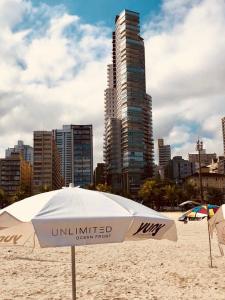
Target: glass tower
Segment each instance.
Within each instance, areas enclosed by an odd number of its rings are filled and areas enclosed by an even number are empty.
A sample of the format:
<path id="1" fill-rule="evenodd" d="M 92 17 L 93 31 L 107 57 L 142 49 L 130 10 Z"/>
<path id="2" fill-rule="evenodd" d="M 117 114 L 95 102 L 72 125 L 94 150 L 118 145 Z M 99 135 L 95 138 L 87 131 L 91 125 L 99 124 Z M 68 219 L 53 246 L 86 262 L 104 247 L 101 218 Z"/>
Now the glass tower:
<path id="1" fill-rule="evenodd" d="M 110 136 L 116 136 L 116 132 L 120 131 L 120 138 L 117 138 L 118 144 L 111 146 L 117 149 L 120 153 L 120 158 L 117 154 L 117 163 L 120 162 L 120 173 L 121 187 L 124 194 L 129 194 L 133 196 L 137 195 L 138 190 L 145 179 L 153 175 L 153 150 L 152 127 L 152 97 L 146 94 L 145 69 L 145 62 L 144 43 L 143 39 L 140 35 L 139 14 L 125 9 L 115 20 L 115 31 L 112 36 L 113 52 L 112 50 L 113 62 L 113 81 L 115 92 L 115 102 L 114 106 L 115 110 L 116 128 L 112 125 L 113 119 L 106 124 L 111 123 L 111 126 L 105 126 L 105 136 L 108 140 L 110 146 Z M 111 169 L 109 168 L 110 158 L 106 163 L 106 167 L 108 178 L 111 174 Z"/>
<path id="2" fill-rule="evenodd" d="M 57 147 L 60 154 L 61 160 L 61 169 L 64 180 L 65 185 L 69 186 L 70 183 L 74 183 L 75 186 L 79 186 L 83 187 L 87 186 L 91 184 L 93 180 L 93 144 L 92 129 L 92 125 L 64 125 L 62 129 L 58 129 L 54 130 L 54 134 L 56 142 Z"/>

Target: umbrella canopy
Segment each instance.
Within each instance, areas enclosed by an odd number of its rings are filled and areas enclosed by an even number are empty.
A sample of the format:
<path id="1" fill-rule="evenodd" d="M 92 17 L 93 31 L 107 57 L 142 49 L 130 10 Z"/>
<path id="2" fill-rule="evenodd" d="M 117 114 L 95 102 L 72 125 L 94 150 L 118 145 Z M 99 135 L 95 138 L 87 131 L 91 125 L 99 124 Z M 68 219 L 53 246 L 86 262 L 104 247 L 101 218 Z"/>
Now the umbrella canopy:
<path id="1" fill-rule="evenodd" d="M 77 188 L 62 188 L 64 189 L 49 192 L 33 196 L 20 201 L 0 210 L 0 245 L 23 245 L 36 234 L 41 247 L 75 246 L 93 244 L 121 242 L 125 240 L 139 240 L 147 238 L 177 240 L 177 235 L 174 221 L 149 208 L 138 203 L 120 196 L 111 194 Z"/>
<path id="2" fill-rule="evenodd" d="M 206 217 L 212 218 L 211 217 L 215 214 L 219 207 L 220 206 L 209 204 L 207 205 L 201 205 L 193 208 L 184 213 L 180 218 L 179 216 L 179 221 L 194 220 L 200 220 Z M 208 205 L 208 210 L 207 208 Z"/>
<path id="3" fill-rule="evenodd" d="M 215 230 L 216 230 L 218 239 L 218 242 L 221 244 L 225 244 L 225 204 L 224 204 L 220 206 L 220 207 L 215 214 L 209 221 L 209 225 L 211 236 L 213 232 Z"/>
<path id="4" fill-rule="evenodd" d="M 188 200 L 188 201 L 183 202 L 178 205 L 181 207 L 188 205 L 195 206 L 195 205 L 199 205 L 201 203 L 192 200 Z"/>
<path id="5" fill-rule="evenodd" d="M 58 190 L 40 194 L 20 201 L 0 210 L 0 245 L 23 245 L 32 238 L 35 242 L 35 233 L 41 247 L 52 247 L 71 246 L 72 278 L 72 299 L 76 300 L 76 282 L 75 259 L 75 246 L 94 244 L 112 243 L 123 242 L 124 240 L 161 239 L 177 240 L 176 226 L 174 221 L 149 208 L 138 203 L 120 196 L 111 194 L 70 187 Z"/>

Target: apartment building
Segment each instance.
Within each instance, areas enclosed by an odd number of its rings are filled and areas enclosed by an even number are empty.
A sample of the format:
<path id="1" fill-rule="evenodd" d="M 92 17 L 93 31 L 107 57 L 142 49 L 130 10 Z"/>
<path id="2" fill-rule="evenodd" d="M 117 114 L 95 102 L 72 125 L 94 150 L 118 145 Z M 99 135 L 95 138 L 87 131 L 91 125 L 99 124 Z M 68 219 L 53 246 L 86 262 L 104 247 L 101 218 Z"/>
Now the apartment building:
<path id="1" fill-rule="evenodd" d="M 144 42 L 140 34 L 139 14 L 125 9 L 120 15 L 116 16 L 115 23 L 115 30 L 112 35 L 112 64 L 108 69 L 108 86 L 106 90 L 111 89 L 111 98 L 105 93 L 105 116 L 104 155 L 106 166 L 107 179 L 115 192 L 114 186 L 125 194 L 129 194 L 134 198 L 145 178 L 153 176 L 153 149 L 152 126 L 152 97 L 146 94 L 145 69 L 145 63 Z"/>
<path id="2" fill-rule="evenodd" d="M 33 138 L 33 147 L 34 151 L 33 162 L 33 184 L 32 188 L 33 190 L 33 194 L 37 194 L 44 191 L 55 190 L 61 188 L 63 184 L 61 173 L 61 166 L 60 157 L 54 138 L 52 131 L 34 131 Z"/>
<path id="3" fill-rule="evenodd" d="M 72 183 L 77 186 L 85 187 L 93 183 L 93 138 L 92 125 L 63 125 L 63 129 L 57 129 L 53 131 L 54 137 L 61 160 L 61 172 L 66 186 Z"/>

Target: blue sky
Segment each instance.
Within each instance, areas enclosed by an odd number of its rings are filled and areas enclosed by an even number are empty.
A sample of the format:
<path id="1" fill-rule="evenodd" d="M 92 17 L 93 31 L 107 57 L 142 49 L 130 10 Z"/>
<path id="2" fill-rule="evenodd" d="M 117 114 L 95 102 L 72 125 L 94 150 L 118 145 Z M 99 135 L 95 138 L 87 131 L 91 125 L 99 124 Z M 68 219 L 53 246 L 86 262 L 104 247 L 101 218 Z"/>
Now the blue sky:
<path id="1" fill-rule="evenodd" d="M 33 4 L 39 4 L 44 2 L 51 6 L 63 4 L 68 10 L 72 14 L 78 15 L 82 18 L 84 22 L 91 23 L 103 23 L 108 26 L 113 26 L 114 22 L 115 15 L 120 13 L 124 8 L 136 11 L 140 13 L 142 22 L 143 22 L 152 15 L 159 12 L 161 4 L 161 0 L 44 0 L 46 1 L 38 0 L 33 0 Z"/>
<path id="2" fill-rule="evenodd" d="M 172 144 L 172 154 L 187 157 L 187 153 L 195 152 L 195 143 L 198 137 L 202 138 L 207 151 L 222 154 L 222 140 L 221 119 L 225 114 L 224 100 L 225 96 L 224 80 L 225 76 L 225 39 L 225 0 L 70 0 L 0 0 L 0 157 L 4 156 L 4 150 L 16 144 L 18 139 L 32 145 L 32 134 L 34 130 L 49 130 L 62 127 L 63 124 L 93 124 L 94 136 L 94 157 L 95 163 L 102 161 L 102 153 L 104 125 L 104 91 L 107 86 L 107 64 L 111 64 L 111 33 L 114 29 L 114 17 L 125 8 L 139 12 L 141 19 L 141 33 L 144 38 L 145 46 L 146 87 L 153 100 L 153 132 L 155 141 L 159 138 L 164 138 L 166 143 Z M 157 146 L 155 152 L 157 158 Z"/>

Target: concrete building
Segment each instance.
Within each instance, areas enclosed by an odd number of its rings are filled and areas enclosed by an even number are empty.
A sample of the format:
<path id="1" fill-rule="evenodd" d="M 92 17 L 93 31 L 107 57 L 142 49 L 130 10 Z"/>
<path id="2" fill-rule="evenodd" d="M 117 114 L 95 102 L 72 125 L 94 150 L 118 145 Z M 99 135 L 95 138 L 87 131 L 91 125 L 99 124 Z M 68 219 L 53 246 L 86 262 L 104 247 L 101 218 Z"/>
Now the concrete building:
<path id="1" fill-rule="evenodd" d="M 104 114 L 105 121 L 104 144 L 104 151 L 103 155 L 105 164 L 105 171 L 107 179 L 107 183 L 112 187 L 113 192 L 117 193 L 121 192 L 122 187 L 121 178 L 121 120 L 116 118 L 116 89 L 115 70 L 115 66 L 113 69 L 113 64 L 108 65 L 107 72 L 107 81 L 108 85 L 105 91 L 105 97 L 104 101 L 105 109 L 105 116 Z M 113 50 L 115 56 L 115 44 Z M 115 36 L 115 34 L 112 35 Z"/>
<path id="2" fill-rule="evenodd" d="M 21 140 L 19 140 L 17 144 L 12 148 L 10 148 L 6 149 L 5 154 L 5 156 L 6 158 L 11 156 L 11 153 L 16 152 L 21 153 L 21 154 L 25 160 L 29 162 L 32 166 L 33 164 L 33 148 L 29 145 L 25 145 L 23 141 Z"/>
<path id="3" fill-rule="evenodd" d="M 166 145 L 164 144 L 164 140 L 162 139 L 158 139 L 158 150 L 159 162 L 159 166 L 162 167 L 166 166 L 168 162 L 171 158 L 171 149 L 170 145 Z"/>
<path id="4" fill-rule="evenodd" d="M 95 188 L 98 184 L 105 184 L 106 180 L 105 175 L 105 163 L 98 163 L 94 171 L 93 179 L 94 183 Z"/>
<path id="5" fill-rule="evenodd" d="M 158 139 L 158 148 L 159 166 L 159 173 L 161 178 L 164 179 L 164 173 L 165 167 L 166 167 L 168 163 L 171 158 L 171 149 L 170 145 L 165 145 L 163 139 Z"/>
<path id="6" fill-rule="evenodd" d="M 207 191 L 208 188 L 211 188 L 216 189 L 222 192 L 225 192 L 225 175 L 221 174 L 209 173 L 202 173 L 202 182 L 203 190 Z M 199 177 L 199 173 L 196 173 L 186 178 L 186 182 L 190 183 L 190 184 L 194 185 L 198 188 L 200 188 Z"/>
<path id="7" fill-rule="evenodd" d="M 201 162 L 201 166 L 205 166 L 209 165 L 212 161 L 214 158 L 215 160 L 217 156 L 216 153 L 206 153 L 206 151 L 204 148 L 200 153 Z M 189 162 L 190 162 L 194 163 L 196 168 L 200 167 L 199 166 L 199 155 L 194 153 L 195 154 L 188 154 L 188 158 Z"/>
<path id="8" fill-rule="evenodd" d="M 175 181 L 178 183 L 181 182 L 187 177 L 195 173 L 195 167 L 194 163 L 190 162 L 189 161 L 182 158 L 182 156 L 176 156 L 172 159 L 170 160 L 165 168 L 165 177 Z"/>
<path id="9" fill-rule="evenodd" d="M 223 139 L 224 153 L 224 157 L 225 155 L 225 117 L 223 117 L 222 120 L 222 131 Z"/>
<path id="10" fill-rule="evenodd" d="M 0 159 L 0 188 L 2 188 L 6 193 L 9 197 L 13 197 L 17 192 L 23 190 L 26 194 L 26 196 L 30 196 L 31 192 L 32 174 L 32 167 L 30 163 L 24 159 L 21 153 L 17 152 L 11 152 L 11 155 L 7 157 L 4 159 Z"/>
<path id="11" fill-rule="evenodd" d="M 61 159 L 61 170 L 64 180 L 66 186 L 73 182 L 75 186 L 79 186 L 84 187 L 89 185 L 93 183 L 93 140 L 92 125 L 64 125 L 62 129 L 57 129 L 53 131 L 54 136 L 56 143 Z"/>
<path id="12" fill-rule="evenodd" d="M 105 137 L 104 146 L 105 152 L 104 156 L 106 165 L 107 178 L 111 181 L 114 192 L 114 185 L 122 190 L 124 194 L 136 195 L 145 178 L 153 176 L 153 149 L 152 126 L 152 100 L 150 96 L 146 94 L 144 41 L 140 34 L 139 14 L 125 9 L 115 20 L 115 31 L 112 35 L 112 66 L 108 68 L 108 88 L 105 90 L 111 89 L 111 98 L 105 92 Z"/>
<path id="13" fill-rule="evenodd" d="M 210 173 L 225 174 L 225 157 L 223 156 L 218 156 L 217 158 L 212 160 L 211 164 L 208 165 L 209 169 L 210 169 L 209 171 Z"/>
<path id="14" fill-rule="evenodd" d="M 34 131 L 33 140 L 34 145 L 33 146 L 34 150 L 33 177 L 33 184 L 32 188 L 33 190 L 33 194 L 37 194 L 41 192 L 51 190 L 55 190 L 61 188 L 63 184 L 61 173 L 61 168 L 60 157 L 56 145 L 53 135 L 52 131 Z"/>

